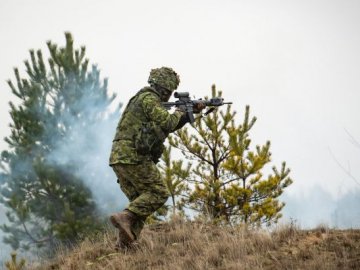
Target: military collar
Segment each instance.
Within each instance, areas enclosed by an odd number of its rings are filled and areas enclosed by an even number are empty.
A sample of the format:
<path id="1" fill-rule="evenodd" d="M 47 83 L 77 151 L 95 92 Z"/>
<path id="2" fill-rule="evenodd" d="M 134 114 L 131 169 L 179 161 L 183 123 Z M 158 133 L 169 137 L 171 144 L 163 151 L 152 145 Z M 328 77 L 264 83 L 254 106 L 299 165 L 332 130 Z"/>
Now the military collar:
<path id="1" fill-rule="evenodd" d="M 155 94 L 160 98 L 161 96 L 159 92 L 154 88 L 149 86 L 147 86 L 143 88 L 139 91 L 144 92 L 151 92 Z"/>

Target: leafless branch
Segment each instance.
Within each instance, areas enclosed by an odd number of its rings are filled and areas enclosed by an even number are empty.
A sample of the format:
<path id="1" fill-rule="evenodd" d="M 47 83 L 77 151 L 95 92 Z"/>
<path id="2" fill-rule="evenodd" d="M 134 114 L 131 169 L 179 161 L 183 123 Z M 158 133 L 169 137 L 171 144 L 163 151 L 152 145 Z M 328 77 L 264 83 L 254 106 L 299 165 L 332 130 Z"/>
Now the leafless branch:
<path id="1" fill-rule="evenodd" d="M 356 184 L 360 185 L 360 183 L 351 173 L 350 168 L 348 169 L 345 168 L 336 158 L 332 152 L 330 148 L 328 148 L 330 153 L 330 154 L 339 167 L 353 180 Z"/>
<path id="2" fill-rule="evenodd" d="M 351 140 L 351 143 L 355 146 L 359 148 L 360 148 L 360 144 L 351 134 L 347 129 L 344 129 L 346 133 L 347 133 Z"/>

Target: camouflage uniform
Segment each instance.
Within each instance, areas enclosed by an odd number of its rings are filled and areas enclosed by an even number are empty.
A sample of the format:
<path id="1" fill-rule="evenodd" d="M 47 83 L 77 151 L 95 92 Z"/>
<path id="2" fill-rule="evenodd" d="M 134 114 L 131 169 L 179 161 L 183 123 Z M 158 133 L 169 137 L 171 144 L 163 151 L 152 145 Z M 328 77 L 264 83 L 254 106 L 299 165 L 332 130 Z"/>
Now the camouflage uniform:
<path id="1" fill-rule="evenodd" d="M 169 194 L 162 180 L 159 172 L 154 162 L 150 160 L 148 160 L 142 163 L 134 165 L 132 164 L 117 164 L 112 166 L 119 180 L 120 187 L 131 203 L 126 208 L 137 215 L 139 219 L 133 227 L 132 230 L 137 239 L 143 227 L 145 219 L 163 205 L 167 201 Z"/>
<path id="2" fill-rule="evenodd" d="M 110 159 L 110 166 L 120 163 L 123 164 L 138 164 L 146 160 L 152 160 L 156 163 L 163 151 L 163 144 L 169 133 L 176 130 L 183 114 L 182 112 L 176 111 L 171 115 L 161 104 L 160 94 L 153 87 L 145 87 L 138 92 L 129 102 L 118 125 L 113 143 Z"/>
<path id="3" fill-rule="evenodd" d="M 161 94 L 156 88 L 150 87 L 145 87 L 138 92 L 129 102 L 119 122 L 113 142 L 110 158 L 110 164 L 117 176 L 120 187 L 128 198 L 130 202 L 126 208 L 137 215 L 138 219 L 132 230 L 137 239 L 143 226 L 145 219 L 163 205 L 167 200 L 169 196 L 167 189 L 155 164 L 157 163 L 164 149 L 164 142 L 168 134 L 183 126 L 186 122 L 183 112 L 177 111 L 171 114 L 161 106 Z"/>

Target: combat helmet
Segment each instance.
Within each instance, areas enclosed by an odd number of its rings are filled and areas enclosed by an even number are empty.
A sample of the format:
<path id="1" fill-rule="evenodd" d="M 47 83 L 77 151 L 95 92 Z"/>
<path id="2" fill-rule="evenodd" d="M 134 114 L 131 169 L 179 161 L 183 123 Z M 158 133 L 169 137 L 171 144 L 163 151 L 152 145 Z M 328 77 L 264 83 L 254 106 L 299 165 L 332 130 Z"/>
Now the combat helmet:
<path id="1" fill-rule="evenodd" d="M 178 74 L 172 69 L 168 67 L 162 67 L 160 68 L 152 69 L 149 76 L 148 83 L 151 85 L 157 85 L 163 88 L 164 88 L 170 92 L 174 91 L 178 86 L 180 82 L 180 79 Z"/>

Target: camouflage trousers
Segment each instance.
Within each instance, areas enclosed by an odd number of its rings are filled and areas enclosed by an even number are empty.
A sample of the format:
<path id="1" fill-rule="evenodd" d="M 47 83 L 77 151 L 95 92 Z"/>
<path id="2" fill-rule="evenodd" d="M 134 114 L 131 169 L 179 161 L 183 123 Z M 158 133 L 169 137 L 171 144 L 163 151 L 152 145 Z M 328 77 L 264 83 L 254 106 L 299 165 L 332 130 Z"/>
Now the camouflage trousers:
<path id="1" fill-rule="evenodd" d="M 134 165 L 130 164 L 114 164 L 112 167 L 119 181 L 120 187 L 129 200 L 130 202 L 126 208 L 137 215 L 139 218 L 138 222 L 134 225 L 133 232 L 136 236 L 138 238 L 147 217 L 154 213 L 158 209 L 164 205 L 170 195 L 154 162 L 147 160 L 142 163 Z"/>

